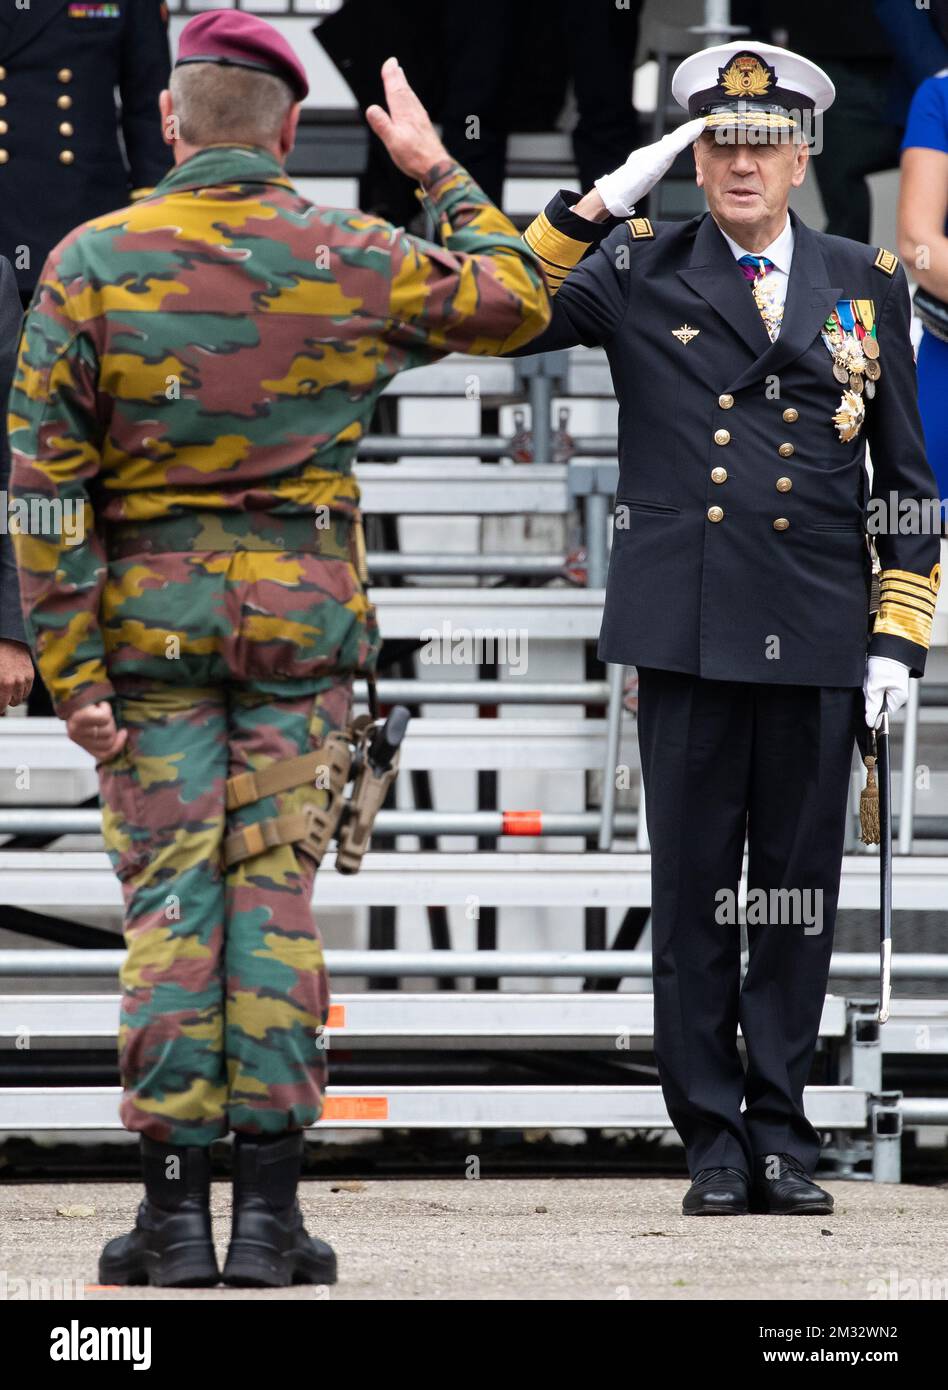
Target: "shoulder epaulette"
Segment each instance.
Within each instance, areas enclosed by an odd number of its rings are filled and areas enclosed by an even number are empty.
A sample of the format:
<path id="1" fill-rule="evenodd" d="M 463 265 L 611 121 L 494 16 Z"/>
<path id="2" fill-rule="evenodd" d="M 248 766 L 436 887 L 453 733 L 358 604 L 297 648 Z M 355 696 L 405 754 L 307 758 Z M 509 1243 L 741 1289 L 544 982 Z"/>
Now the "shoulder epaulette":
<path id="1" fill-rule="evenodd" d="M 626 220 L 630 230 L 630 234 L 633 239 L 645 239 L 654 237 L 655 233 L 651 223 L 649 219 L 645 217 L 634 217 Z"/>
<path id="2" fill-rule="evenodd" d="M 881 247 L 874 262 L 874 266 L 890 276 L 893 275 L 899 263 L 898 257 L 892 252 Z"/>

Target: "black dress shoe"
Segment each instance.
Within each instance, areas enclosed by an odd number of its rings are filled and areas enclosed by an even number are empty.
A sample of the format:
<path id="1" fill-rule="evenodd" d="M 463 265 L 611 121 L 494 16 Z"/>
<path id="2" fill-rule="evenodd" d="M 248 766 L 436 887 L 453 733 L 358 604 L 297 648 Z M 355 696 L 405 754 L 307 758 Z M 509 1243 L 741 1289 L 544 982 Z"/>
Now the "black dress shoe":
<path id="1" fill-rule="evenodd" d="M 749 1178 L 745 1172 L 728 1167 L 701 1169 L 695 1176 L 682 1204 L 683 1215 L 730 1215 L 747 1214 L 749 1210 Z"/>
<path id="2" fill-rule="evenodd" d="M 752 1199 L 754 1213 L 764 1214 L 791 1214 L 830 1215 L 834 1208 L 834 1198 L 814 1182 L 799 1159 L 792 1155 L 782 1153 L 777 1155 L 761 1156 L 756 1159 Z"/>

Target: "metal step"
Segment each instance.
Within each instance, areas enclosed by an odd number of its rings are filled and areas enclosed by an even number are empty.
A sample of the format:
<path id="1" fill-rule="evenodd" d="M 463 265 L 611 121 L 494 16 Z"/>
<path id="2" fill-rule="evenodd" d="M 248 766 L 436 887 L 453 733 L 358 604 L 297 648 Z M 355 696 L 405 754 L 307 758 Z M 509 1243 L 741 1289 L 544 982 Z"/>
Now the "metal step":
<path id="1" fill-rule="evenodd" d="M 622 1051 L 651 1046 L 653 1034 L 653 1002 L 651 994 L 478 992 L 452 995 L 373 992 L 333 995 L 326 1035 L 330 1047 L 373 1049 L 475 1048 L 479 1050 L 538 1049 L 585 1049 Z M 121 996 L 113 993 L 86 995 L 53 994 L 0 995 L 0 1040 L 28 1040 L 30 1048 L 47 1041 L 116 1041 Z M 841 1038 L 847 1033 L 846 1000 L 830 995 L 825 998 L 819 1036 Z"/>
<path id="2" fill-rule="evenodd" d="M 376 607 L 383 639 L 414 639 L 436 644 L 438 651 L 428 662 L 434 667 L 463 665 L 468 668 L 484 660 L 516 665 L 526 659 L 527 641 L 597 641 L 601 627 L 604 590 L 571 587 L 528 589 L 470 587 L 454 589 L 440 587 L 370 588 L 369 597 Z M 465 653 L 475 638 L 482 644 L 472 656 Z"/>
<path id="3" fill-rule="evenodd" d="M 543 979 L 578 978 L 651 979 L 652 970 L 651 951 L 599 950 L 564 951 L 458 950 L 361 950 L 329 949 L 324 955 L 331 978 L 520 978 Z M 125 949 L 34 948 L 0 949 L 0 978 L 116 978 L 125 959 Z M 893 979 L 948 979 L 948 953 L 896 953 L 892 960 Z M 877 983 L 879 970 L 878 951 L 856 952 L 843 951 L 832 954 L 829 977 Z"/>
<path id="4" fill-rule="evenodd" d="M 938 999 L 915 1000 L 911 999 L 892 999 L 889 1019 L 878 1031 L 879 1046 L 884 1054 L 924 1056 L 948 1054 L 948 1000 Z"/>
<path id="5" fill-rule="evenodd" d="M 525 1129 L 570 1128 L 671 1129 L 670 1123 L 659 1086 L 404 1086 L 327 1088 L 324 1114 L 316 1128 L 373 1129 L 411 1128 L 430 1129 Z M 117 1113 L 122 1090 L 117 1087 L 0 1088 L 0 1131 L 28 1132 L 122 1129 Z M 814 1127 L 829 1130 L 863 1130 L 869 1115 L 869 1093 L 857 1087 L 813 1087 L 804 1090 L 804 1108 Z"/>
<path id="6" fill-rule="evenodd" d="M 319 909 L 365 905 L 408 906 L 520 906 L 565 908 L 591 906 L 625 908 L 651 906 L 650 855 L 629 853 L 498 853 L 483 851 L 463 854 L 428 852 L 369 852 L 357 876 L 334 873 L 335 854 L 327 854 L 314 884 L 313 905 Z M 40 910 L 81 907 L 84 912 L 121 911 L 122 892 L 105 852 L 40 850 L 0 852 L 0 901 Z M 898 910 L 942 910 L 948 900 L 948 859 L 941 856 L 896 856 L 893 863 L 893 906 Z M 877 854 L 861 854 L 844 858 L 839 907 L 875 911 L 879 905 L 879 866 Z"/>
<path id="7" fill-rule="evenodd" d="M 563 515 L 571 509 L 567 465 L 475 463 L 430 461 L 418 462 L 401 461 L 392 463 L 357 463 L 354 470 L 361 489 L 361 508 L 367 514 L 389 514 L 414 516 Z M 476 455 L 477 437 L 471 439 L 471 453 Z"/>
<path id="8" fill-rule="evenodd" d="M 580 719 L 565 715 L 561 718 L 538 717 L 495 719 L 420 717 L 412 720 L 402 749 L 400 766 L 403 770 L 472 769 L 545 771 L 602 769 L 606 750 L 607 726 L 604 719 Z M 0 775 L 25 767 L 32 771 L 95 771 L 95 758 L 67 737 L 64 723 L 58 719 L 29 718 L 23 721 L 0 719 Z M 632 719 L 624 721 L 627 762 L 639 766 Z M 3 793 L 15 806 L 18 794 L 11 788 Z"/>

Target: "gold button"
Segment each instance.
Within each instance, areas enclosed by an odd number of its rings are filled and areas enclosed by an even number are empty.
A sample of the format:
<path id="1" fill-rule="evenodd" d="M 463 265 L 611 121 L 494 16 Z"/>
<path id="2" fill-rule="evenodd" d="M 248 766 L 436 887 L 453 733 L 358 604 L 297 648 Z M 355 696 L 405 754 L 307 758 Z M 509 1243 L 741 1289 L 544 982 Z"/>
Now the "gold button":
<path id="1" fill-rule="evenodd" d="M 714 434 L 714 442 L 721 446 L 727 445 L 730 441 L 731 437 L 729 431 L 725 429 L 717 429 Z"/>
<path id="2" fill-rule="evenodd" d="M 0 135 L 4 135 L 8 133 L 8 123 L 4 120 L 0 120 Z"/>
<path id="3" fill-rule="evenodd" d="M 57 98 L 57 106 L 61 109 L 65 110 L 71 108 L 72 104 L 72 99 L 70 96 L 63 94 Z"/>
<path id="4" fill-rule="evenodd" d="M 6 68 L 0 65 L 0 81 L 5 80 L 7 75 Z"/>
<path id="5" fill-rule="evenodd" d="M 721 409 L 730 409 L 734 403 L 733 394 L 725 393 L 718 397 L 718 404 Z"/>
<path id="6" fill-rule="evenodd" d="M 779 492 L 784 493 L 789 492 L 792 488 L 792 480 L 787 477 L 780 477 L 776 482 L 776 487 Z"/>
<path id="7" fill-rule="evenodd" d="M 5 164 L 9 159 L 9 155 L 8 151 L 4 149 L 0 149 L 0 164 Z"/>
<path id="8" fill-rule="evenodd" d="M 799 413 L 795 408 L 789 407 L 783 411 L 782 416 L 783 420 L 788 423 L 796 422 L 799 417 Z"/>
<path id="9" fill-rule="evenodd" d="M 67 165 L 73 163 L 75 157 L 73 152 L 69 149 L 65 149 L 60 152 L 59 157 L 60 162 Z"/>
<path id="10" fill-rule="evenodd" d="M 74 133 L 73 125 L 69 121 L 60 123 L 59 128 L 59 133 L 65 137 L 71 137 Z"/>
<path id="11" fill-rule="evenodd" d="M 723 520 L 724 512 L 722 508 L 718 506 L 712 506 L 707 513 L 708 520 L 715 523 Z"/>
<path id="12" fill-rule="evenodd" d="M 64 67 L 65 68 L 60 69 L 57 75 L 60 83 L 67 84 L 72 80 L 72 70 Z"/>
<path id="13" fill-rule="evenodd" d="M 0 93 L 0 107 L 5 107 L 7 104 L 7 97 L 5 93 Z"/>
<path id="14" fill-rule="evenodd" d="M 778 453 L 781 457 L 786 458 L 792 456 L 795 452 L 794 446 L 790 443 L 782 443 L 778 449 Z"/>
<path id="15" fill-rule="evenodd" d="M 727 479 L 728 475 L 726 469 L 722 467 L 715 467 L 712 471 L 710 476 L 713 482 L 717 484 L 723 484 Z"/>
<path id="16" fill-rule="evenodd" d="M 788 519 L 781 517 L 774 520 L 773 525 L 773 529 L 780 531 L 784 531 L 788 529 L 790 524 Z"/>

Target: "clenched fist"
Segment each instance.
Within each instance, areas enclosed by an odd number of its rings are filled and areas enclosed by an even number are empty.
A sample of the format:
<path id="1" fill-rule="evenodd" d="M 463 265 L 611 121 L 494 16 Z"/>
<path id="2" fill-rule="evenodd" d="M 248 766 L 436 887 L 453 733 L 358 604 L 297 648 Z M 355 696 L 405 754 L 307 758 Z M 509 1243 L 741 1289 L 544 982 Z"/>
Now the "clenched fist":
<path id="1" fill-rule="evenodd" d="M 437 162 L 450 158 L 434 128 L 425 108 L 411 87 L 396 58 L 392 57 L 386 60 L 381 69 L 388 112 L 378 105 L 370 105 L 365 112 L 367 122 L 382 141 L 395 165 L 409 177 L 418 180 Z"/>
<path id="2" fill-rule="evenodd" d="M 0 712 L 24 702 L 28 696 L 33 685 L 34 673 L 29 648 L 22 642 L 0 639 Z"/>
<path id="3" fill-rule="evenodd" d="M 66 721 L 67 733 L 70 739 L 93 755 L 97 763 L 107 761 L 116 756 L 125 745 L 128 735 L 127 729 L 117 730 L 111 705 L 107 700 L 98 703 L 85 706 L 73 713 Z"/>

